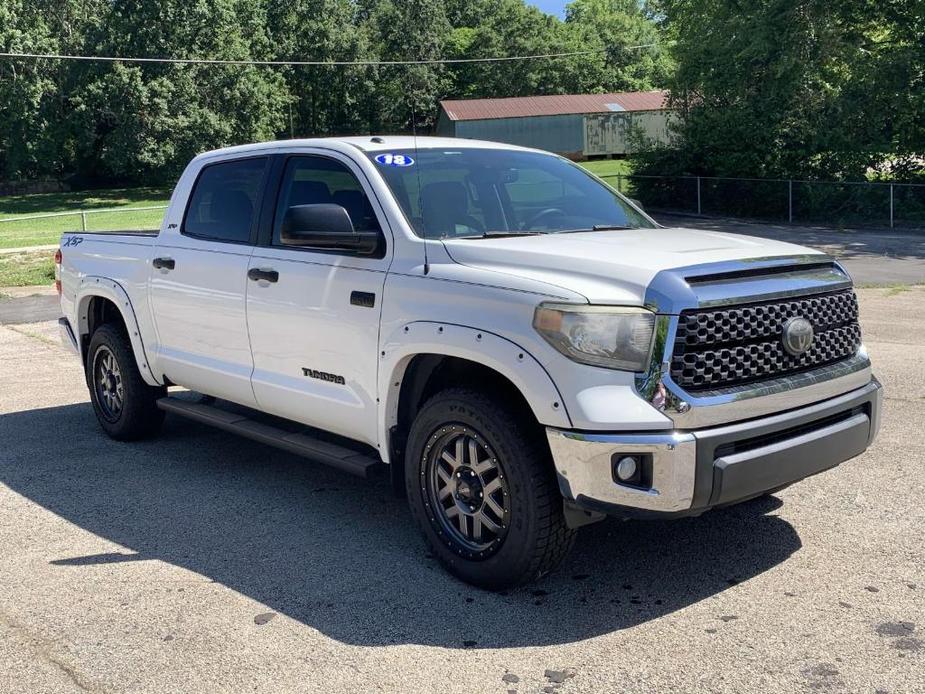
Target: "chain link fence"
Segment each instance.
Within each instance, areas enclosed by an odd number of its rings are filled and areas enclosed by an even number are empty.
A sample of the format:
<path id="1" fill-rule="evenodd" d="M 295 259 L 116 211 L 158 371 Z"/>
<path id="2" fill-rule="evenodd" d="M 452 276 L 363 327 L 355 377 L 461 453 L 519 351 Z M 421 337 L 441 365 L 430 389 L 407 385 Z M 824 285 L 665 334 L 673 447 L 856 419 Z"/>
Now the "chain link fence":
<path id="1" fill-rule="evenodd" d="M 915 184 L 861 182 L 835 182 L 776 179 L 614 175 L 603 177 L 609 184 L 627 196 L 639 200 L 647 209 L 710 216 L 748 218 L 799 224 L 823 224 L 831 226 L 872 226 L 894 228 L 925 229 L 925 185 Z"/>
<path id="2" fill-rule="evenodd" d="M 140 230 L 159 230 L 167 205 L 159 206 L 125 207 L 90 209 L 0 218 L 0 249 L 37 245 L 57 244 L 63 232 L 84 231 L 115 231 L 127 229 Z"/>
<path id="3" fill-rule="evenodd" d="M 704 216 L 748 218 L 796 224 L 821 224 L 829 226 L 865 226 L 925 230 L 925 185 L 917 184 L 815 181 L 774 179 L 617 175 L 601 177 L 626 196 L 639 200 L 648 210 L 694 214 Z M 159 229 L 166 205 L 155 206 L 105 208 L 0 218 L 0 249 L 57 243 L 63 231 L 116 231 L 120 229 Z"/>

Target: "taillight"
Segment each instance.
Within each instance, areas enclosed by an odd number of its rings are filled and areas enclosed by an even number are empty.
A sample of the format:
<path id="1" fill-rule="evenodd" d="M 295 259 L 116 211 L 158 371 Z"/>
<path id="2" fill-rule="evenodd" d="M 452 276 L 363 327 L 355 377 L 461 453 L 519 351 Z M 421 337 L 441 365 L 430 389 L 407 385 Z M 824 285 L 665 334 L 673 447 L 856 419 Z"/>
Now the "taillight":
<path id="1" fill-rule="evenodd" d="M 60 273 L 63 256 L 60 248 L 55 251 L 54 257 L 55 273 L 55 288 L 59 296 L 62 294 L 62 287 L 60 277 Z"/>

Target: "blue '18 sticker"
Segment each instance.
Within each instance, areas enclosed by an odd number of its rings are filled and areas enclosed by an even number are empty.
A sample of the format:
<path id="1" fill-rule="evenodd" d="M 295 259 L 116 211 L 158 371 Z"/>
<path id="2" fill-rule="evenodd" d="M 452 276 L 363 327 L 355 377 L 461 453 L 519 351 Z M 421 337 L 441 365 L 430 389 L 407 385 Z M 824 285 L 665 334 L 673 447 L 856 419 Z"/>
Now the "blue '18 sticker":
<path id="1" fill-rule="evenodd" d="M 377 163 L 384 166 L 407 167 L 414 165 L 414 159 L 408 155 L 398 154 L 386 153 L 375 156 L 375 159 Z"/>

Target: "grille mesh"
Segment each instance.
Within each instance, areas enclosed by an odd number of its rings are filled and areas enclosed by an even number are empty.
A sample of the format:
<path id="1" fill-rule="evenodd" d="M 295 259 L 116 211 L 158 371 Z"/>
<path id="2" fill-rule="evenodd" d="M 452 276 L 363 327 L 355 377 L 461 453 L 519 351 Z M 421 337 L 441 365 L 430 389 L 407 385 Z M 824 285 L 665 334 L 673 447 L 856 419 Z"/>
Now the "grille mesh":
<path id="1" fill-rule="evenodd" d="M 838 293 L 706 311 L 701 310 L 685 311 L 680 316 L 671 367 L 672 379 L 685 390 L 694 391 L 741 384 L 807 370 L 849 357 L 856 353 L 861 343 L 857 299 L 852 289 Z M 811 348 L 802 355 L 794 356 L 785 351 L 782 340 L 783 324 L 792 317 L 803 317 L 812 323 L 815 335 Z"/>

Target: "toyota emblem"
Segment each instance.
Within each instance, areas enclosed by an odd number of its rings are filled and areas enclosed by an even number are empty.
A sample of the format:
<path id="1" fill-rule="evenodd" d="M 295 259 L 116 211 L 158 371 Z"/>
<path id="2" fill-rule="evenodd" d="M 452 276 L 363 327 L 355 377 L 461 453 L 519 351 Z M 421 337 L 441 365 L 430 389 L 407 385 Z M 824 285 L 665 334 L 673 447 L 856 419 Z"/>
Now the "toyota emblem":
<path id="1" fill-rule="evenodd" d="M 783 331 L 782 340 L 784 349 L 792 356 L 800 356 L 808 351 L 812 345 L 814 337 L 814 332 L 812 324 L 807 319 L 800 317 L 793 317 L 786 321 L 783 327 Z"/>

